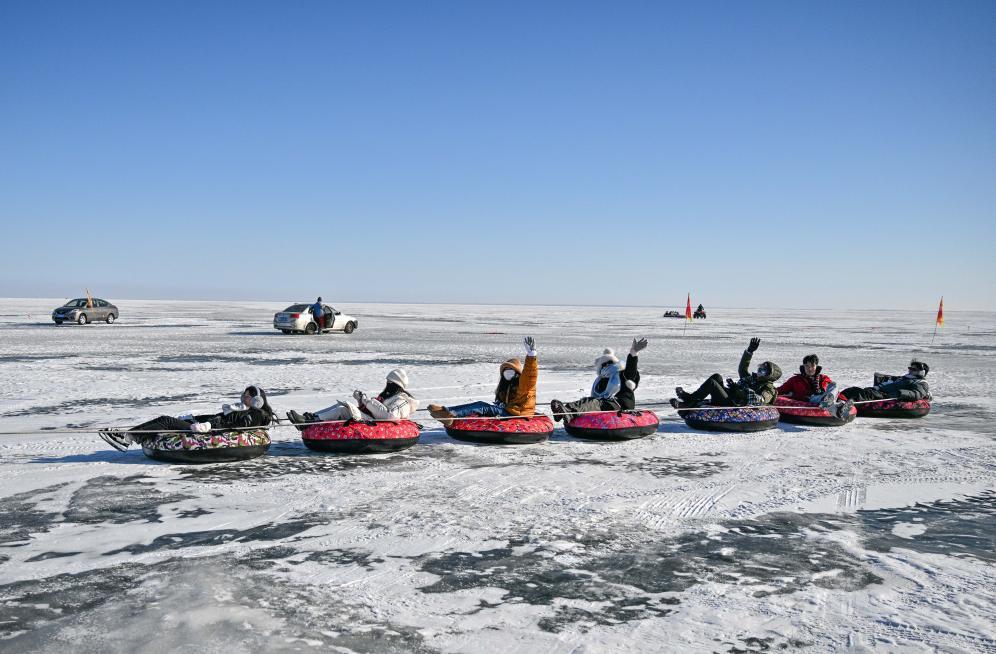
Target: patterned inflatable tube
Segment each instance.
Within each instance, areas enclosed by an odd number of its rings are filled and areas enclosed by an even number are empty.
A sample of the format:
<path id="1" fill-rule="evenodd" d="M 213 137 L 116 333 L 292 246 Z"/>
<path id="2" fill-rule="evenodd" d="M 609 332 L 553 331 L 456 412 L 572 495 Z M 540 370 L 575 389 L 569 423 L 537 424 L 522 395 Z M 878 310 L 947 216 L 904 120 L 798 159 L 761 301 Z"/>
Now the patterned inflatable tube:
<path id="1" fill-rule="evenodd" d="M 302 441 L 307 448 L 315 451 L 359 454 L 393 452 L 410 448 L 419 441 L 421 427 L 418 423 L 408 420 L 365 422 L 358 421 L 332 422 L 307 426 L 302 433 Z"/>
<path id="2" fill-rule="evenodd" d="M 818 426 L 841 426 L 853 421 L 858 414 L 856 407 L 852 407 L 847 417 L 843 419 L 837 417 L 836 413 L 818 405 L 781 396 L 776 398 L 774 405 L 779 411 L 781 421 L 794 424 Z"/>
<path id="3" fill-rule="evenodd" d="M 531 444 L 547 440 L 554 430 L 553 420 L 547 415 L 537 415 L 532 417 L 492 418 L 477 417 L 454 420 L 446 429 L 449 436 L 457 440 L 487 444 Z"/>
<path id="4" fill-rule="evenodd" d="M 580 438 L 599 440 L 629 440 L 641 438 L 657 432 L 660 422 L 656 413 L 648 410 L 588 413 L 577 416 L 565 424 L 565 429 L 568 434 Z"/>
<path id="5" fill-rule="evenodd" d="M 731 407 L 712 409 L 705 407 L 698 409 L 680 409 L 678 413 L 690 428 L 708 431 L 727 432 L 753 432 L 767 430 L 776 426 L 780 416 L 777 408 L 768 406 Z"/>
<path id="6" fill-rule="evenodd" d="M 931 407 L 931 399 L 923 399 L 914 401 L 884 400 L 872 403 L 856 404 L 857 416 L 864 418 L 890 418 L 913 419 L 921 418 L 929 414 Z"/>
<path id="7" fill-rule="evenodd" d="M 214 463 L 240 461 L 259 457 L 266 453 L 271 443 L 268 429 L 260 428 L 253 430 L 219 432 L 203 434 L 185 433 L 170 433 L 156 434 L 142 442 L 142 449 L 145 455 L 154 460 L 172 463 Z"/>

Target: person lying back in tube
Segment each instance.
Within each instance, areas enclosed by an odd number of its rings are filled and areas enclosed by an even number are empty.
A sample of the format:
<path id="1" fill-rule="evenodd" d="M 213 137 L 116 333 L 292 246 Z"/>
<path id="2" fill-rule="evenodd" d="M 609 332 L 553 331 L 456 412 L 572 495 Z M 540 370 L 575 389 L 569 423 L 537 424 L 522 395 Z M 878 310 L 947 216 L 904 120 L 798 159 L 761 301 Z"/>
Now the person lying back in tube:
<path id="1" fill-rule="evenodd" d="M 853 401 L 837 402 L 836 390 L 837 386 L 830 377 L 823 374 L 817 354 L 811 354 L 804 357 L 799 374 L 794 375 L 777 388 L 778 395 L 792 399 L 817 405 L 835 414 L 843 420 L 850 412 L 853 405 Z"/>
<path id="2" fill-rule="evenodd" d="M 220 413 L 195 416 L 188 414 L 177 417 L 163 415 L 141 424 L 128 430 L 103 430 L 98 433 L 103 440 L 119 451 L 126 451 L 131 443 L 141 443 L 156 436 L 158 432 L 188 432 L 196 434 L 203 434 L 236 430 L 245 430 L 256 427 L 266 427 L 275 421 L 274 413 L 268 402 L 265 392 L 258 385 L 250 385 L 243 392 L 238 404 L 223 404 Z"/>
<path id="3" fill-rule="evenodd" d="M 861 402 L 892 399 L 905 402 L 911 402 L 924 399 L 931 399 L 928 385 L 925 379 L 929 371 L 929 366 L 925 363 L 914 359 L 909 363 L 907 375 L 893 376 L 880 373 L 874 373 L 873 381 L 874 385 L 870 387 L 850 387 L 841 392 L 841 395 L 854 402 Z"/>
<path id="4" fill-rule="evenodd" d="M 520 416 L 526 417 L 535 415 L 536 397 L 536 389 L 538 378 L 538 364 L 534 337 L 525 337 L 526 360 L 524 365 L 518 358 L 511 358 L 502 363 L 499 371 L 500 375 L 494 402 L 479 401 L 461 405 L 447 407 L 439 404 L 430 404 L 428 408 L 430 415 L 446 426 L 450 426 L 454 419 L 472 416 L 489 417 Z"/>
<path id="5" fill-rule="evenodd" d="M 735 381 L 728 378 L 724 386 L 723 377 L 717 373 L 710 376 L 696 391 L 689 393 L 678 386 L 675 390 L 677 397 L 670 402 L 674 408 L 694 408 L 699 406 L 708 398 L 710 405 L 726 407 L 739 406 L 760 406 L 772 404 L 778 395 L 773 383 L 781 377 L 781 369 L 774 362 L 766 361 L 758 366 L 756 372 L 750 373 L 749 368 L 753 354 L 760 346 L 761 338 L 752 338 L 741 358 L 738 370 L 739 379 Z"/>
<path id="6" fill-rule="evenodd" d="M 592 385 L 590 395 L 574 402 L 566 403 L 553 399 L 550 404 L 555 421 L 563 420 L 565 424 L 580 414 L 591 412 L 631 410 L 635 410 L 635 396 L 634 392 L 639 384 L 640 376 L 638 369 L 638 353 L 648 346 L 647 338 L 634 339 L 624 368 L 620 368 L 618 358 L 609 347 L 595 361 L 596 378 Z"/>
<path id="7" fill-rule="evenodd" d="M 391 371 L 387 376 L 385 388 L 377 395 L 372 397 L 360 390 L 354 390 L 353 395 L 356 405 L 343 401 L 337 402 L 331 406 L 313 413 L 309 412 L 299 413 L 293 410 L 287 412 L 287 417 L 301 432 L 308 424 L 321 422 L 370 419 L 379 420 L 406 420 L 418 409 L 418 401 L 408 390 L 409 380 L 406 372 L 400 368 Z"/>

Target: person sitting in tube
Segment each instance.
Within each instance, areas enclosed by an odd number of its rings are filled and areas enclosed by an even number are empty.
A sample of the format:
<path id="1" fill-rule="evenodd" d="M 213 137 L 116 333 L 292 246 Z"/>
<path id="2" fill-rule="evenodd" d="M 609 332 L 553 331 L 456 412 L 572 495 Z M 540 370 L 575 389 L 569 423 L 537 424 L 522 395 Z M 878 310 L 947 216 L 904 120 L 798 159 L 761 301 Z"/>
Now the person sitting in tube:
<path id="1" fill-rule="evenodd" d="M 514 416 L 531 416 L 535 414 L 536 398 L 536 389 L 538 378 L 538 364 L 534 337 L 525 337 L 526 360 L 524 364 L 517 358 L 510 358 L 501 364 L 499 372 L 500 376 L 495 392 L 495 402 L 479 401 L 461 405 L 447 407 L 439 404 L 430 404 L 428 408 L 430 415 L 446 426 L 450 425 L 454 418 L 461 418 L 470 416 L 491 417 Z"/>
<path id="2" fill-rule="evenodd" d="M 841 392 L 841 395 L 854 402 L 861 402 L 892 399 L 905 402 L 911 402 L 923 399 L 931 399 L 928 385 L 925 379 L 929 371 L 929 367 L 926 363 L 913 359 L 909 364 L 907 374 L 902 376 L 893 376 L 874 372 L 873 387 L 850 387 Z"/>
<path id="3" fill-rule="evenodd" d="M 238 404 L 223 404 L 220 413 L 204 415 L 160 416 L 127 430 L 103 430 L 98 433 L 103 440 L 119 451 L 126 451 L 132 442 L 141 444 L 145 440 L 155 437 L 158 432 L 188 432 L 200 434 L 269 426 L 275 419 L 274 413 L 262 388 L 257 385 L 252 385 L 245 388 Z"/>
<path id="4" fill-rule="evenodd" d="M 618 359 L 611 348 L 606 348 L 595 361 L 596 378 L 592 385 L 589 396 L 573 402 L 565 403 L 555 399 L 550 402 L 555 422 L 562 420 L 567 423 L 579 414 L 590 412 L 631 410 L 635 409 L 635 390 L 639 384 L 640 376 L 638 369 L 638 353 L 647 347 L 648 341 L 645 337 L 633 340 L 624 368 L 620 368 Z"/>
<path id="5" fill-rule="evenodd" d="M 408 391 L 409 381 L 407 374 L 403 369 L 397 368 L 388 373 L 384 389 L 376 397 L 371 397 L 361 390 L 354 390 L 353 395 L 356 405 L 343 401 L 337 402 L 331 406 L 313 413 L 309 412 L 299 413 L 293 410 L 287 412 L 288 419 L 301 431 L 310 423 L 333 421 L 360 420 L 371 418 L 377 420 L 406 420 L 418 409 L 418 400 Z"/>
<path id="6" fill-rule="evenodd" d="M 836 414 L 839 418 L 844 419 L 848 416 L 853 405 L 853 401 L 836 402 L 836 383 L 828 376 L 823 374 L 817 354 L 811 354 L 804 357 L 799 374 L 794 375 L 777 389 L 778 395 L 792 399 L 818 405 Z"/>
<path id="7" fill-rule="evenodd" d="M 728 378 L 724 386 L 723 377 L 717 373 L 710 376 L 696 391 L 689 393 L 678 386 L 675 390 L 677 398 L 669 401 L 674 408 L 695 408 L 701 405 L 708 397 L 710 406 L 760 406 L 772 404 L 778 394 L 773 383 L 781 377 L 781 370 L 774 362 L 766 361 L 759 365 L 756 372 L 750 373 L 749 368 L 753 354 L 759 347 L 761 339 L 752 338 L 742 356 L 738 368 L 739 379 L 735 381 Z"/>

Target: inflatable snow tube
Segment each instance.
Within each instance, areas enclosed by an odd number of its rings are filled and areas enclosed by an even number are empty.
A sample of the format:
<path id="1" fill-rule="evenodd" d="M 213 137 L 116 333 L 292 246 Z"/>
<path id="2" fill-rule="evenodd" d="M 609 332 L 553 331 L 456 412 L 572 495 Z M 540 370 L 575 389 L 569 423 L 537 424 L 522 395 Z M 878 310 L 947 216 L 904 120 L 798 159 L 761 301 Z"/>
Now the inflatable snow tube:
<path id="1" fill-rule="evenodd" d="M 777 425 L 779 418 L 779 411 L 773 406 L 763 406 L 711 408 L 707 406 L 696 409 L 679 409 L 678 413 L 690 428 L 701 430 L 724 432 L 753 432 L 771 429 Z"/>
<path id="2" fill-rule="evenodd" d="M 393 452 L 409 448 L 418 442 L 421 426 L 409 420 L 365 422 L 358 421 L 332 422 L 307 426 L 302 433 L 302 441 L 307 448 L 315 451 L 359 454 Z"/>
<path id="3" fill-rule="evenodd" d="M 777 397 L 774 405 L 779 412 L 781 421 L 796 424 L 818 426 L 842 426 L 854 420 L 858 413 L 856 407 L 852 407 L 847 417 L 843 419 L 839 418 L 835 412 L 814 404 L 783 397 Z"/>
<path id="4" fill-rule="evenodd" d="M 864 418 L 892 418 L 913 419 L 925 417 L 931 411 L 931 399 L 925 399 L 911 401 L 889 400 L 856 404 L 857 416 Z"/>
<path id="5" fill-rule="evenodd" d="M 271 441 L 267 429 L 260 428 L 253 430 L 219 432 L 203 434 L 185 433 L 169 433 L 157 434 L 142 441 L 142 448 L 145 455 L 157 461 L 173 463 L 215 463 L 241 461 L 262 456 L 269 448 Z"/>
<path id="6" fill-rule="evenodd" d="M 580 438 L 600 440 L 630 440 L 644 437 L 657 432 L 660 422 L 655 412 L 647 410 L 628 411 L 589 413 L 577 416 L 565 424 L 565 429 L 568 434 Z"/>
<path id="7" fill-rule="evenodd" d="M 446 429 L 448 435 L 457 440 L 486 444 L 531 444 L 547 440 L 554 430 L 553 420 L 544 414 L 528 417 L 509 417 L 495 418 L 473 417 L 454 420 Z"/>

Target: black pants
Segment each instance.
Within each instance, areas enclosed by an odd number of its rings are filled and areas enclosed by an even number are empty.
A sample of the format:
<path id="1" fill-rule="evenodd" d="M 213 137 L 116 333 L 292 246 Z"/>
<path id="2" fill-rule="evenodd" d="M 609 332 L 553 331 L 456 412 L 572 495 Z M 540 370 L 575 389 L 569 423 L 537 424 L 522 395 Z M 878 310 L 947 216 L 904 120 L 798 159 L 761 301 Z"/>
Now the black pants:
<path id="1" fill-rule="evenodd" d="M 570 420 L 577 414 L 599 411 L 618 411 L 622 408 L 619 402 L 613 398 L 599 398 L 587 397 L 576 401 L 564 404 L 564 412 L 572 415 L 565 415 L 565 420 Z"/>
<path id="2" fill-rule="evenodd" d="M 191 423 L 172 416 L 167 416 L 163 415 L 148 421 L 130 429 L 129 431 L 148 432 L 173 431 L 184 431 L 189 432 Z M 144 440 L 156 436 L 156 433 L 140 433 L 131 435 L 134 441 L 140 443 Z M 210 421 L 211 416 L 195 416 L 193 421 L 197 422 Z"/>
<path id="3" fill-rule="evenodd" d="M 699 404 L 708 398 L 712 406 L 739 406 L 733 397 L 731 397 L 725 386 L 722 376 L 717 373 L 712 375 L 703 382 L 697 390 L 690 394 L 692 399 Z"/>
<path id="4" fill-rule="evenodd" d="M 873 387 L 862 388 L 860 387 L 850 387 L 839 393 L 850 400 L 858 402 L 863 401 L 894 399 L 880 390 Z"/>

